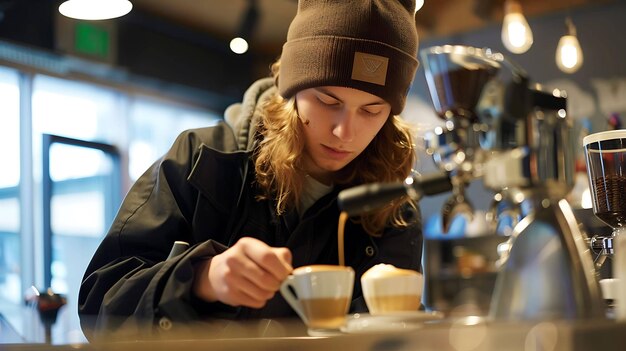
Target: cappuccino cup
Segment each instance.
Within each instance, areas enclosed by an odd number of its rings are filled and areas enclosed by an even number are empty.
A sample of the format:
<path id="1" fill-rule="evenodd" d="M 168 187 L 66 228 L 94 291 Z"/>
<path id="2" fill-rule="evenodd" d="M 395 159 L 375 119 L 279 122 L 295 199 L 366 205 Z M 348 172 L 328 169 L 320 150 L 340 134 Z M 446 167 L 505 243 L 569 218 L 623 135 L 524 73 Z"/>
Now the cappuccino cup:
<path id="1" fill-rule="evenodd" d="M 379 264 L 374 266 L 364 273 L 361 278 L 361 282 L 364 298 L 371 315 L 379 315 L 403 312 L 413 312 L 418 311 L 421 303 L 421 299 L 423 288 L 423 279 L 422 274 L 414 270 L 402 269 L 389 264 Z"/>
<path id="2" fill-rule="evenodd" d="M 354 283 L 354 270 L 348 266 L 322 265 L 310 265 L 297 268 L 283 282 L 280 288 L 281 294 L 307 326 L 310 335 L 335 334 L 346 322 L 346 318 L 351 302 Z"/>

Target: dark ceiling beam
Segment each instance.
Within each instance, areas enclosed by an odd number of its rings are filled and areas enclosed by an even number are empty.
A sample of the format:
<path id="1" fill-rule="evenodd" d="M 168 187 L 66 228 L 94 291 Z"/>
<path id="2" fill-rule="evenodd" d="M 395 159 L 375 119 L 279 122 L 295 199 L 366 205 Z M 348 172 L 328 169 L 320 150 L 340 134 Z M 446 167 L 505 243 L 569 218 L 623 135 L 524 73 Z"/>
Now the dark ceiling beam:
<path id="1" fill-rule="evenodd" d="M 474 0 L 473 13 L 479 18 L 486 22 L 490 21 L 494 18 L 494 14 L 495 14 L 502 10 L 504 4 L 504 0 Z"/>

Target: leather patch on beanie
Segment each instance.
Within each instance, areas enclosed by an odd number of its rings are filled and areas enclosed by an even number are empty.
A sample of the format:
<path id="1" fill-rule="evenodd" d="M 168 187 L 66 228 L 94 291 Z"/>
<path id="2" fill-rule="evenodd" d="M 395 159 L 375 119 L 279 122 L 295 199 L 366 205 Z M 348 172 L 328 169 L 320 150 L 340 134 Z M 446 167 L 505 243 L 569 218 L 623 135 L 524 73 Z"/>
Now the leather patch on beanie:
<path id="1" fill-rule="evenodd" d="M 361 52 L 355 52 L 351 79 L 357 80 L 385 86 L 387 74 L 388 62 L 389 58 L 385 57 Z"/>

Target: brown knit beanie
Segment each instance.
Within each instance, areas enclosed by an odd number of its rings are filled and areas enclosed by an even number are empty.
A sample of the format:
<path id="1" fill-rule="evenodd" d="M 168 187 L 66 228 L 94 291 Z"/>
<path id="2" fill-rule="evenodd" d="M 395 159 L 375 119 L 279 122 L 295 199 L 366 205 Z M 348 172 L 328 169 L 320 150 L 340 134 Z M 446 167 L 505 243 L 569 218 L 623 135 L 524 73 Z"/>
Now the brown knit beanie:
<path id="1" fill-rule="evenodd" d="M 321 86 L 338 86 L 354 88 L 371 93 L 390 103 L 393 114 L 399 114 L 404 108 L 407 93 L 418 67 L 417 55 L 418 39 L 415 22 L 415 0 L 299 0 L 297 13 L 288 30 L 287 41 L 283 46 L 278 79 L 279 93 L 285 98 L 290 98 L 300 90 Z"/>

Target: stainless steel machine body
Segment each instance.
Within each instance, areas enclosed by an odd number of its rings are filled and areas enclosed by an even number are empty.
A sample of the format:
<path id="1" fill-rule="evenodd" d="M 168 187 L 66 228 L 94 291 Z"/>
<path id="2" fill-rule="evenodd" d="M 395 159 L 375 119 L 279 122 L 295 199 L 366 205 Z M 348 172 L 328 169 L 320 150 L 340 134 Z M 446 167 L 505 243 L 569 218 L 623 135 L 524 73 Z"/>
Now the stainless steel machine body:
<path id="1" fill-rule="evenodd" d="M 593 263 L 585 236 L 580 230 L 565 196 L 573 186 L 573 160 L 569 121 L 566 111 L 565 98 L 558 92 L 547 93 L 531 86 L 526 73 L 502 55 L 489 50 L 462 46 L 440 46 L 423 50 L 422 56 L 429 88 L 435 109 L 445 123 L 445 127 L 436 129 L 426 139 L 428 149 L 440 167 L 452 175 L 453 194 L 442 210 L 444 230 L 455 214 L 471 211 L 471 202 L 463 194 L 463 187 L 472 179 L 481 178 L 486 186 L 494 191 L 494 200 L 488 218 L 491 223 L 491 235 L 503 234 L 500 221 L 506 216 L 510 228 L 506 245 L 500 245 L 499 269 L 490 305 L 489 316 L 494 319 L 527 320 L 551 318 L 602 318 L 604 313 Z"/>

